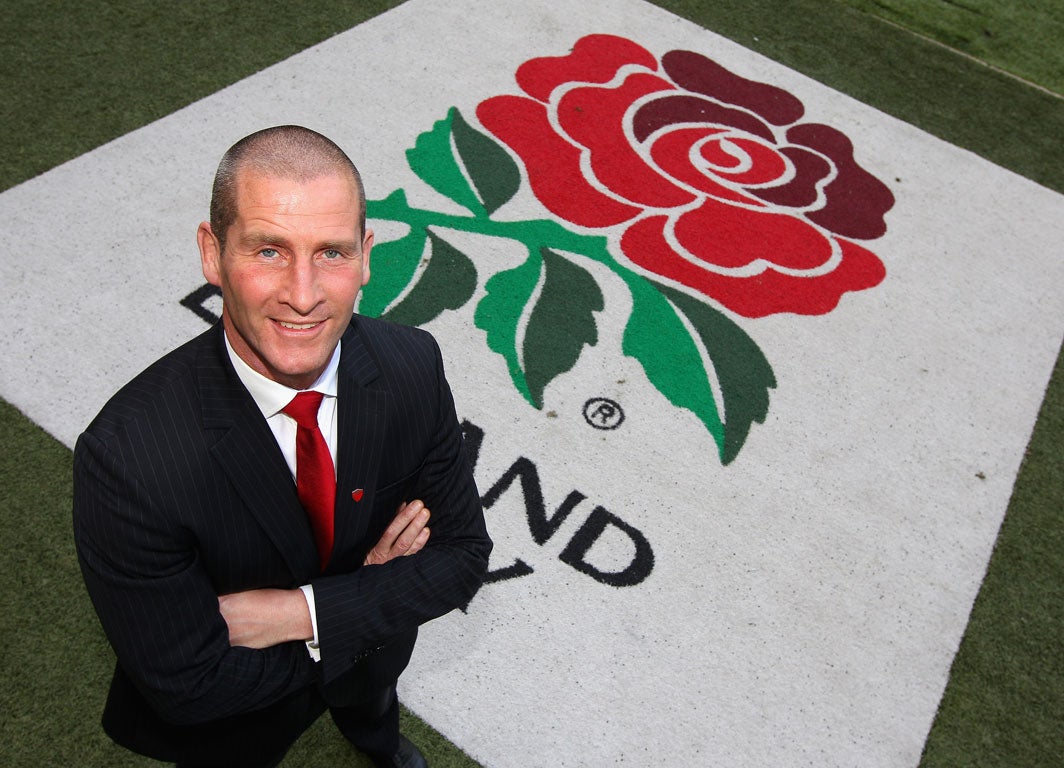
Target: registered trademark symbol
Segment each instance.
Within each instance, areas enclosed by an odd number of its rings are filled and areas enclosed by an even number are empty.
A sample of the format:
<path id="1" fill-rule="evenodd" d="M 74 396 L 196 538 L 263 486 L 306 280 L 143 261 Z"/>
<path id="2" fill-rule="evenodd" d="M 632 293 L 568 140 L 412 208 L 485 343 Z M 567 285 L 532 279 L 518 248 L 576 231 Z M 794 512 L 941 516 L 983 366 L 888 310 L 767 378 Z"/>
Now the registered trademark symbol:
<path id="1" fill-rule="evenodd" d="M 597 429 L 604 430 L 613 430 L 620 426 L 625 417 L 623 410 L 617 402 L 607 398 L 598 397 L 589 399 L 585 404 L 583 410 L 584 417 L 588 424 Z"/>

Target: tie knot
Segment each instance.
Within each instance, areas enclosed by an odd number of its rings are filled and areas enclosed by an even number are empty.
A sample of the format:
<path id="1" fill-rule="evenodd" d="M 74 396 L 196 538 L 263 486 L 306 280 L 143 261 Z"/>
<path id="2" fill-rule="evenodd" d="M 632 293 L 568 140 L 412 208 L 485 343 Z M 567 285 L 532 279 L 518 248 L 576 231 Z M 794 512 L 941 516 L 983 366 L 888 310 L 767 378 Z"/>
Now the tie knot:
<path id="1" fill-rule="evenodd" d="M 317 428 L 317 413 L 324 394 L 316 391 L 307 391 L 298 393 L 288 405 L 283 408 L 284 412 L 295 420 L 300 427 L 310 429 Z"/>

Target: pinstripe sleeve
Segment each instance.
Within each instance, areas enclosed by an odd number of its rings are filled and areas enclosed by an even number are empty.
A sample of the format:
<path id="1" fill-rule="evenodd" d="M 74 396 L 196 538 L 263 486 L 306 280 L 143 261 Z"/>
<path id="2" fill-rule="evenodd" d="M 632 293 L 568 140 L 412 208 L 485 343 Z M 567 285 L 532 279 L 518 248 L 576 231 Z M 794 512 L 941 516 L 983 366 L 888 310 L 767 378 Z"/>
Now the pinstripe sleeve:
<path id="1" fill-rule="evenodd" d="M 110 444 L 116 437 L 85 432 L 76 444 L 74 467 L 74 531 L 79 559 L 88 592 L 122 668 L 163 719 L 176 725 L 204 722 L 266 706 L 315 679 L 312 664 L 303 643 L 289 643 L 261 651 L 229 646 L 227 626 L 218 609 L 217 596 L 203 568 L 193 542 L 183 530 L 158 513 L 145 488 L 144 478 L 118 457 Z"/>
<path id="2" fill-rule="evenodd" d="M 393 353 L 401 358 L 400 374 L 391 384 L 399 393 L 399 406 L 410 410 L 404 423 L 425 436 L 423 442 L 408 435 L 388 435 L 383 439 L 412 442 L 409 450 L 422 452 L 423 462 L 409 498 L 421 498 L 432 511 L 431 536 L 427 546 L 415 556 L 398 558 L 382 565 L 363 567 L 349 574 L 314 581 L 325 682 L 344 674 L 361 652 L 379 645 L 455 608 L 466 605 L 482 583 L 492 545 L 485 526 L 479 495 L 468 463 L 450 389 L 445 379 L 441 354 L 435 340 L 425 332 L 407 330 L 389 342 Z"/>

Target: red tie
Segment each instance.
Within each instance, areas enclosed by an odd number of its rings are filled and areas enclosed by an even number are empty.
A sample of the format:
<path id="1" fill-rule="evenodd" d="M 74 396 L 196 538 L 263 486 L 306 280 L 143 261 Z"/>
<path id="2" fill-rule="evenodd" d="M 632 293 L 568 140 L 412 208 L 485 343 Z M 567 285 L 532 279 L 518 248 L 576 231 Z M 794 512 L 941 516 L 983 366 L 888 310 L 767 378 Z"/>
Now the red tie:
<path id="1" fill-rule="evenodd" d="M 308 515 L 320 556 L 321 570 L 325 569 L 332 551 L 334 535 L 334 511 L 336 484 L 334 469 L 328 446 L 318 426 L 317 413 L 323 397 L 321 392 L 307 391 L 298 393 L 295 397 L 283 410 L 296 421 L 298 426 L 296 440 L 297 494 Z"/>

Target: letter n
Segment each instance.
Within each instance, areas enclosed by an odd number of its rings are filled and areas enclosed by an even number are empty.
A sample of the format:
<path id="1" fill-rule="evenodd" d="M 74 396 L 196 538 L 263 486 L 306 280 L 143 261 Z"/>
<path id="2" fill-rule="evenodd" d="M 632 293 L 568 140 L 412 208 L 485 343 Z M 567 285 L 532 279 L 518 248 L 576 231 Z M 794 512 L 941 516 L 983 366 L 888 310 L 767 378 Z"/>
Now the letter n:
<path id="1" fill-rule="evenodd" d="M 512 484 L 519 477 L 530 531 L 535 542 L 541 546 L 551 538 L 571 512 L 586 497 L 577 491 L 571 491 L 552 516 L 547 518 L 542 489 L 536 466 L 527 458 L 519 457 L 500 479 L 489 489 L 482 499 L 482 503 L 485 509 L 490 508 Z"/>

